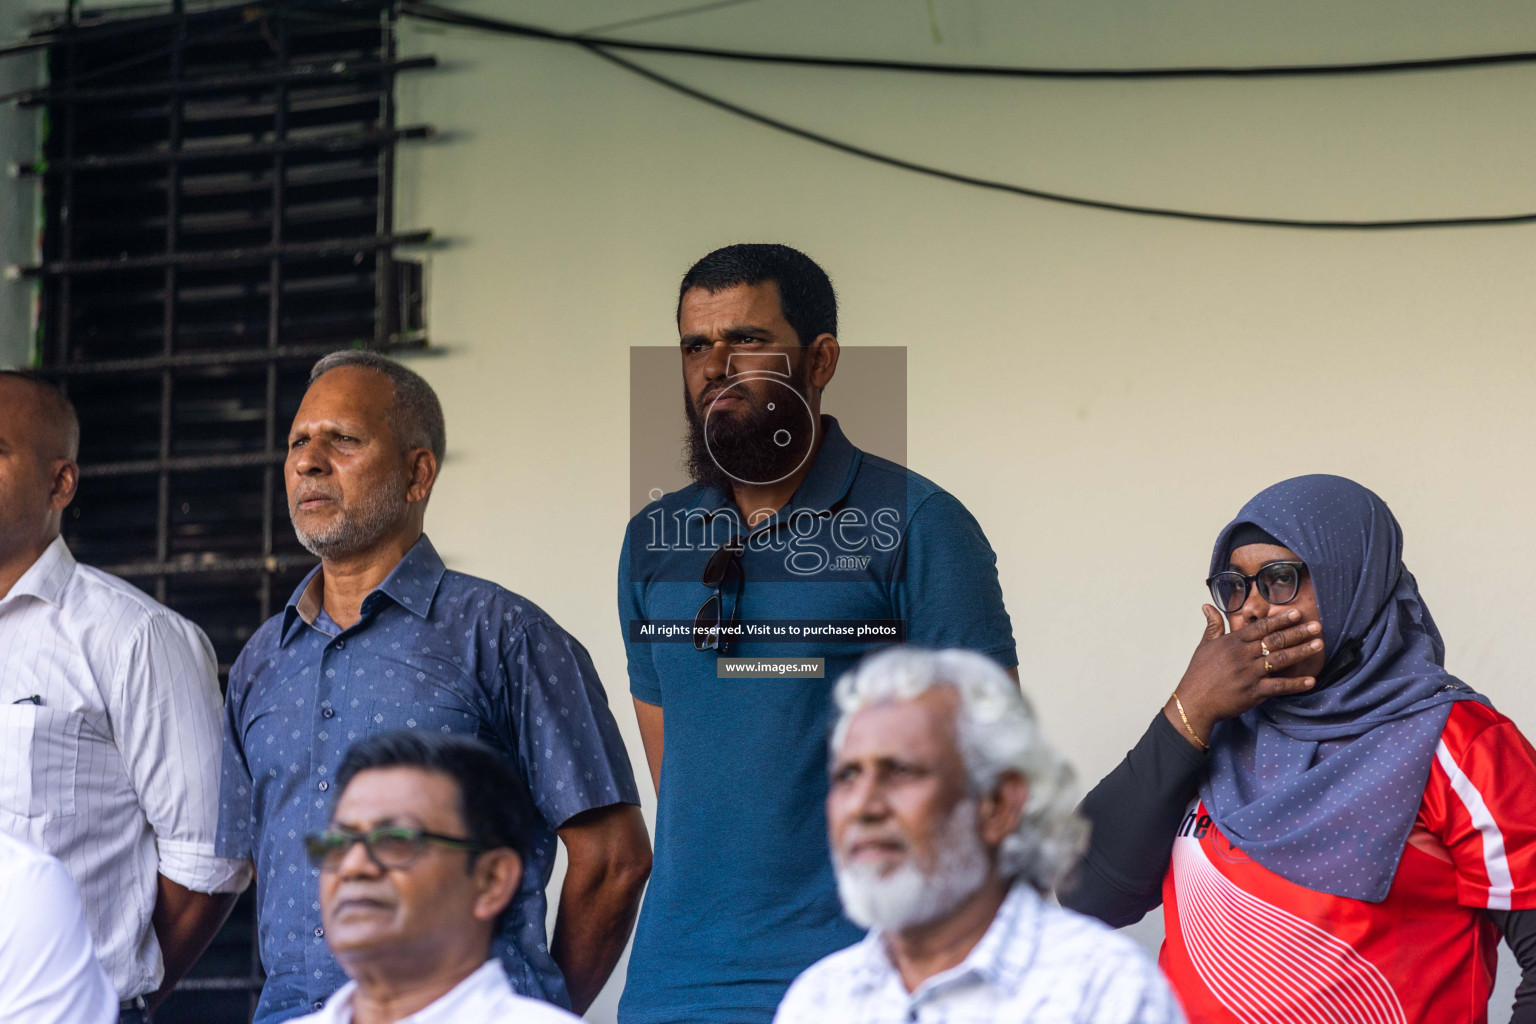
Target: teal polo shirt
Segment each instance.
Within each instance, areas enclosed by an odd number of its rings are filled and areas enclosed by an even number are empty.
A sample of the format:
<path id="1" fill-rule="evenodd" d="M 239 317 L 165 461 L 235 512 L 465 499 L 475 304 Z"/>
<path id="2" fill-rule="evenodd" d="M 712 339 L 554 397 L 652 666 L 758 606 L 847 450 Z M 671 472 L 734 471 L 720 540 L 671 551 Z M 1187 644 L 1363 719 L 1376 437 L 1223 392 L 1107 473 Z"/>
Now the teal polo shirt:
<path id="1" fill-rule="evenodd" d="M 640 915 L 619 1014 L 620 1024 L 768 1024 L 788 984 L 807 966 L 863 936 L 841 913 L 826 835 L 827 740 L 835 715 L 830 693 L 839 675 L 888 641 L 739 637 L 731 642 L 730 657 L 825 658 L 825 678 L 717 678 L 717 652 L 695 650 L 688 635 L 662 641 L 646 636 L 648 624 L 690 622 L 713 590 L 700 581 L 706 561 L 733 529 L 746 533 L 740 589 L 725 587 L 727 615 L 734 605 L 737 622 L 900 622 L 906 641 L 929 648 L 972 648 L 1011 668 L 1018 662 L 992 551 L 979 525 L 960 502 L 928 479 L 853 447 L 833 417 L 823 416 L 823 442 L 810 471 L 788 504 L 766 523 L 747 533 L 731 500 L 714 488 L 692 485 L 652 502 L 629 522 L 619 566 L 618 603 L 633 697 L 664 708 L 665 734 L 653 871 Z"/>

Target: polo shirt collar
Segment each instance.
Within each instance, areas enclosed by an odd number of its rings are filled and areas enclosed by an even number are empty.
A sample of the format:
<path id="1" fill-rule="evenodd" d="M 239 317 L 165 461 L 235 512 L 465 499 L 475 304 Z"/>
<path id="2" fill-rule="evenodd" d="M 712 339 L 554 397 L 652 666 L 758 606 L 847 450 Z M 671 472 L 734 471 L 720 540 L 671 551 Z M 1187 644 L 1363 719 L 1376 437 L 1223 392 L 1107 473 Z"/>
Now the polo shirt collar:
<path id="1" fill-rule="evenodd" d="M 860 461 L 860 452 L 848 440 L 834 417 L 823 414 L 821 421 L 823 436 L 821 446 L 809 472 L 787 505 L 785 511 L 797 510 L 828 511 L 841 502 L 851 489 Z"/>
<path id="2" fill-rule="evenodd" d="M 26 594 L 56 606 L 62 606 L 65 591 L 77 564 L 61 535 L 55 538 L 11 588 L 6 597 L 11 598 Z"/>
<path id="3" fill-rule="evenodd" d="M 790 500 L 769 523 L 787 521 L 788 514 L 799 509 L 825 513 L 845 499 L 856 477 L 862 453 L 847 439 L 835 417 L 822 414 L 820 421 L 823 433 L 821 445 L 809 471 Z M 712 485 L 704 485 L 690 507 L 720 511 L 735 508 L 732 498 Z"/>
<path id="4" fill-rule="evenodd" d="M 433 600 L 447 568 L 427 536 L 423 534 L 384 580 L 363 601 L 362 612 L 364 619 L 375 611 L 383 596 L 388 598 L 407 611 L 424 620 L 428 618 Z M 285 646 L 297 632 L 299 622 L 313 626 L 322 608 L 323 575 L 321 566 L 316 566 L 295 589 L 285 608 L 280 646 Z"/>

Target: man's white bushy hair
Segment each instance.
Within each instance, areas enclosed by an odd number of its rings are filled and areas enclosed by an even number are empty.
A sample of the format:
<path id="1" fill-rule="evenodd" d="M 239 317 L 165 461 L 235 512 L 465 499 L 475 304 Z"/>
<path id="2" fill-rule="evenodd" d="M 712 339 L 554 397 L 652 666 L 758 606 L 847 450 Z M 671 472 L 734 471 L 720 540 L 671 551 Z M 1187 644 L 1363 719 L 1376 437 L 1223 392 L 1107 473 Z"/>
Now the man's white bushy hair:
<path id="1" fill-rule="evenodd" d="M 1004 773 L 1017 773 L 1028 783 L 1029 793 L 1021 822 L 998 850 L 999 874 L 1009 882 L 1022 877 L 1042 893 L 1051 890 L 1073 867 L 1086 845 L 1088 825 L 1074 810 L 1077 801 L 1072 768 L 1044 741 L 1030 706 L 1017 685 L 996 662 L 978 653 L 961 650 L 930 651 L 911 647 L 895 647 L 872 656 L 841 677 L 834 692 L 840 715 L 831 738 L 833 756 L 840 749 L 852 718 L 863 709 L 882 702 L 914 699 L 934 687 L 947 686 L 957 691 L 956 736 L 974 795 L 990 794 Z"/>

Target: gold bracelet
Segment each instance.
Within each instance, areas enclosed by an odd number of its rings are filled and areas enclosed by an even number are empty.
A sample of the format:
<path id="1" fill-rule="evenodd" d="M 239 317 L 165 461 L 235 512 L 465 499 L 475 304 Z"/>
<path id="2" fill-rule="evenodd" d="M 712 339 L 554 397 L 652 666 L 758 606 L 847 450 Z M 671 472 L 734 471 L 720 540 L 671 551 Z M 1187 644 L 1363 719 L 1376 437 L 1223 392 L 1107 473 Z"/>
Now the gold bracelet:
<path id="1" fill-rule="evenodd" d="M 1175 691 L 1171 696 L 1186 730 L 1194 741 L 1203 751 L 1207 752 L 1211 749 L 1210 745 L 1197 735 L 1190 724 L 1181 701 Z"/>

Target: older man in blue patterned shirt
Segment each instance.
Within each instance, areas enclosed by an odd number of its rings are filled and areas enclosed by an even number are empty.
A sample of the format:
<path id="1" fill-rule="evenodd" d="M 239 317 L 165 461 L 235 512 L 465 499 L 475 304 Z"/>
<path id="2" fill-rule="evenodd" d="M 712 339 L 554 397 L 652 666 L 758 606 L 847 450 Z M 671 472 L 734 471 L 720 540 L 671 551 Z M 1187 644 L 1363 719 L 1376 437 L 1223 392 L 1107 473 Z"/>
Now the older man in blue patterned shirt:
<path id="1" fill-rule="evenodd" d="M 442 409 L 427 382 L 395 362 L 370 353 L 342 351 L 319 361 L 291 428 L 285 471 L 291 518 L 300 541 L 322 560 L 281 612 L 259 628 L 231 670 L 227 697 L 218 848 L 222 856 L 254 858 L 258 878 L 260 948 L 267 977 L 255 1024 L 273 1024 L 314 1010 L 347 979 L 326 947 L 318 898 L 318 873 L 306 860 L 301 837 L 325 827 L 332 778 L 347 747 L 365 735 L 404 727 L 478 736 L 504 755 L 523 785 L 507 795 L 536 824 L 519 894 L 494 947 L 516 992 L 583 1012 L 600 990 L 625 946 L 651 862 L 629 759 L 586 650 L 534 604 L 489 582 L 447 570 L 423 532 L 424 512 L 445 446 Z M 545 937 L 545 893 L 560 837 L 569 857 L 552 944 Z"/>
<path id="2" fill-rule="evenodd" d="M 895 648 L 874 656 L 839 680 L 827 814 L 840 899 L 850 920 L 872 929 L 862 941 L 820 961 L 796 978 L 779 1007 L 774 1024 L 1001 1024 L 1183 1024 L 1184 1017 L 1165 980 L 1142 950 L 1098 922 L 1047 902 L 1042 896 L 1076 860 L 1087 834 L 1072 807 L 1070 770 L 1040 738 L 1032 713 L 1014 682 L 993 661 L 972 652 Z"/>

